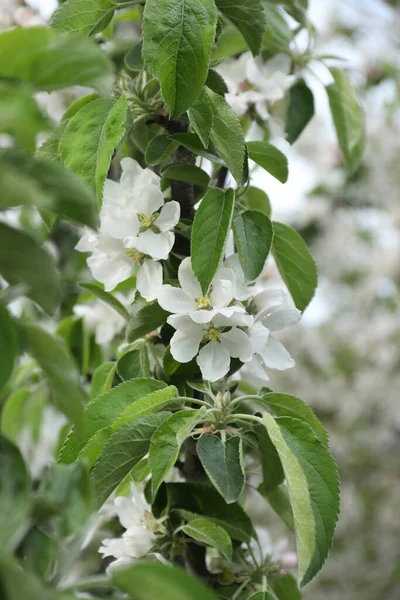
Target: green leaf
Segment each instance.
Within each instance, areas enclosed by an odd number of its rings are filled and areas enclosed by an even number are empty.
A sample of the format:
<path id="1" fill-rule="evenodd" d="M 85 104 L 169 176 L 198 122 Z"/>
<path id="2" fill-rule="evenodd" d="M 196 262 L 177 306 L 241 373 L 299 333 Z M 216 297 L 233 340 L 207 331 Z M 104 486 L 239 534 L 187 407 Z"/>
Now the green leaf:
<path id="1" fill-rule="evenodd" d="M 189 120 L 192 128 L 199 137 L 205 148 L 208 147 L 209 140 L 213 122 L 213 110 L 208 95 L 207 90 L 203 88 L 198 98 L 188 111 Z M 207 81 L 209 77 L 209 73 L 208 72 Z"/>
<path id="2" fill-rule="evenodd" d="M 324 445 L 328 445 L 328 434 L 314 413 L 310 406 L 300 399 L 292 395 L 279 393 L 267 393 L 262 396 L 261 403 L 256 398 L 255 402 L 264 406 L 269 406 L 277 417 L 290 417 L 299 419 L 305 422 L 313 429 L 315 434 Z"/>
<path id="3" fill-rule="evenodd" d="M 337 467 L 329 451 L 321 442 L 310 427 L 302 421 L 288 417 L 279 417 L 275 419 L 265 412 L 263 419 L 271 439 L 281 458 L 294 517 L 300 580 L 302 586 L 311 581 L 321 568 L 325 561 L 332 543 L 336 523 L 339 511 L 339 484 Z"/>
<path id="4" fill-rule="evenodd" d="M 111 388 L 116 369 L 116 363 L 112 362 L 107 362 L 102 364 L 97 367 L 93 374 L 91 385 L 91 398 L 93 399 L 102 394 L 106 393 Z"/>
<path id="5" fill-rule="evenodd" d="M 215 487 L 224 498 L 228 504 L 236 501 L 243 491 L 245 482 L 243 467 L 242 446 L 242 442 L 239 436 L 231 437 L 225 440 L 221 440 L 217 435 L 207 434 L 201 437 L 197 444 L 197 453 L 208 476 Z"/>
<path id="6" fill-rule="evenodd" d="M 184 571 L 171 566 L 162 564 L 155 562 L 139 562 L 125 570 L 114 570 L 111 577 L 115 585 L 124 591 L 134 600 L 154 600 L 159 598 L 163 600 L 217 600 L 217 598 L 202 582 L 188 574 Z"/>
<path id="7" fill-rule="evenodd" d="M 218 164 L 224 164 L 224 160 L 216 153 L 209 149 L 205 150 L 201 141 L 197 134 L 193 133 L 180 133 L 169 136 L 173 140 L 192 151 L 192 152 L 209 160 Z"/>
<path id="8" fill-rule="evenodd" d="M 295 230 L 288 226 L 277 222 L 273 222 L 274 234 L 272 252 L 280 273 L 292 296 L 297 308 L 302 311 L 307 307 L 314 295 L 318 281 L 317 270 L 315 262 L 306 244 L 302 238 Z"/>
<path id="9" fill-rule="evenodd" d="M 246 41 L 253 55 L 256 56 L 260 51 L 266 23 L 262 0 L 243 0 L 240 2 L 237 0 L 216 0 L 216 4 L 221 13 L 233 23 L 241 33 Z"/>
<path id="10" fill-rule="evenodd" d="M 266 16 L 266 27 L 263 40 L 263 49 L 265 49 L 272 53 L 285 52 L 287 53 L 288 47 L 293 38 L 294 34 L 287 21 L 279 8 L 272 5 L 268 1 L 268 5 L 264 5 Z"/>
<path id="11" fill-rule="evenodd" d="M 97 504 L 101 505 L 131 470 L 148 452 L 151 438 L 158 426 L 162 424 L 171 413 L 166 411 L 148 415 L 126 424 L 114 433 L 104 446 L 95 464 L 90 476 L 96 499 Z"/>
<path id="12" fill-rule="evenodd" d="M 157 165 L 165 161 L 177 147 L 178 143 L 173 141 L 168 136 L 164 135 L 158 135 L 150 140 L 146 149 L 145 158 L 146 162 L 151 165 Z"/>
<path id="13" fill-rule="evenodd" d="M 47 162 L 60 161 L 59 149 L 60 133 L 58 130 L 57 133 L 51 134 L 39 147 L 36 151 L 35 155 L 37 158 L 46 160 Z"/>
<path id="14" fill-rule="evenodd" d="M 297 585 L 296 579 L 289 573 L 281 575 L 277 578 L 271 580 L 270 584 L 278 600 L 302 600 L 302 595 Z"/>
<path id="15" fill-rule="evenodd" d="M 167 166 L 162 172 L 163 177 L 180 181 L 191 183 L 203 187 L 208 187 L 210 180 L 210 176 L 203 170 L 195 165 L 184 163 L 174 163 Z"/>
<path id="16" fill-rule="evenodd" d="M 289 91 L 289 103 L 286 122 L 286 136 L 287 140 L 291 145 L 295 142 L 314 115 L 314 100 L 312 92 L 308 87 L 303 79 L 301 79 L 292 86 Z"/>
<path id="17" fill-rule="evenodd" d="M 265 498 L 276 513 L 291 531 L 294 531 L 294 520 L 287 485 L 282 484 L 273 490 L 267 492 L 261 484 L 258 488 L 258 490 Z"/>
<path id="18" fill-rule="evenodd" d="M 216 71 L 214 69 L 210 69 L 207 78 L 206 82 L 206 86 L 216 93 L 222 95 L 228 93 L 228 87 L 225 81 L 221 75 Z"/>
<path id="19" fill-rule="evenodd" d="M 77 35 L 61 33 L 48 28 L 35 26 L 30 28 L 19 27 L 5 31 L 0 34 L 0 77 L 22 81 L 29 83 L 37 90 L 51 91 L 74 85 L 80 85 L 93 87 L 103 92 L 111 91 L 113 69 L 111 61 L 95 42 Z"/>
<path id="20" fill-rule="evenodd" d="M 95 283 L 80 283 L 79 286 L 89 291 L 106 304 L 112 308 L 121 315 L 124 319 L 129 320 L 129 314 L 126 308 L 122 304 L 112 293 L 106 292 L 101 284 Z"/>
<path id="21" fill-rule="evenodd" d="M 73 33 L 78 33 L 82 35 L 91 35 L 103 31 L 112 19 L 116 6 L 116 0 L 66 0 L 55 12 L 50 22 L 50 26 L 56 29 Z"/>
<path id="22" fill-rule="evenodd" d="M 29 600 L 76 600 L 76 597 L 45 586 L 42 581 L 31 572 L 26 569 L 22 569 L 15 559 L 11 559 L 5 562 L 0 565 L 0 588 L 2 591 L 2 600 L 24 600 L 29 598 Z"/>
<path id="23" fill-rule="evenodd" d="M 42 491 L 46 499 L 51 502 L 57 507 L 61 514 L 55 518 L 55 526 L 59 535 L 64 536 L 71 535 L 79 533 L 87 522 L 93 511 L 93 503 L 88 471 L 84 464 L 79 462 L 72 465 L 58 464 L 54 464 L 50 465 Z"/>
<path id="24" fill-rule="evenodd" d="M 192 105 L 198 96 L 207 78 L 211 48 L 213 44 L 217 19 L 217 12 L 213 0 L 203 0 L 199 3 L 195 0 L 165 0 L 161 3 L 157 0 L 147 0 L 143 15 L 143 48 L 142 52 L 145 64 L 149 70 L 160 82 L 162 94 L 172 117 L 178 117 Z"/>
<path id="25" fill-rule="evenodd" d="M 255 141 L 247 143 L 249 158 L 254 161 L 282 183 L 286 182 L 288 178 L 288 162 L 286 156 L 274 146 L 265 141 Z"/>
<path id="26" fill-rule="evenodd" d="M 255 426 L 255 434 L 256 432 L 258 442 L 257 447 L 260 455 L 263 481 L 259 488 L 261 487 L 263 493 L 272 491 L 284 482 L 284 474 L 281 462 L 278 453 L 269 436 L 267 431 L 264 426 L 260 424 Z"/>
<path id="27" fill-rule="evenodd" d="M 46 376 L 55 393 L 59 406 L 69 419 L 79 426 L 82 424 L 83 414 L 83 410 L 88 398 L 80 382 L 80 375 L 77 369 L 76 364 L 68 352 L 63 341 L 53 334 L 51 334 L 40 328 L 29 324 L 23 324 L 23 332 L 29 354 L 36 360 Z"/>
<path id="28" fill-rule="evenodd" d="M 51 129 L 50 125 L 45 117 L 40 110 L 29 88 L 25 86 L 16 86 L 6 82 L 0 82 L 0 132 L 6 133 L 15 137 L 17 143 L 27 151 L 34 152 L 36 145 L 36 137 L 39 132 Z"/>
<path id="29" fill-rule="evenodd" d="M 140 42 L 133 46 L 133 48 L 125 55 L 124 62 L 126 67 L 132 71 L 137 72 L 141 72 L 144 68 L 142 53 L 142 42 Z"/>
<path id="30" fill-rule="evenodd" d="M 178 395 L 177 389 L 173 386 L 169 386 L 165 388 L 157 390 L 128 406 L 118 417 L 112 425 L 112 430 L 114 431 L 125 424 L 142 416 L 155 412 L 171 403 Z"/>
<path id="31" fill-rule="evenodd" d="M 326 87 L 328 95 L 331 112 L 336 130 L 338 141 L 344 157 L 347 168 L 351 173 L 355 171 L 359 165 L 361 161 L 365 147 L 365 120 L 363 111 L 358 101 L 355 90 L 347 74 L 343 71 L 337 68 L 331 68 L 330 70 L 335 82 Z"/>
<path id="32" fill-rule="evenodd" d="M 132 403 L 134 403 L 140 399 L 145 398 L 154 391 L 166 388 L 166 383 L 148 378 L 141 378 L 122 383 L 96 398 L 88 404 L 84 412 L 82 430 L 78 433 L 74 428 L 70 433 L 61 451 L 59 459 L 60 462 L 71 463 L 77 458 L 80 452 L 91 438 L 100 430 L 112 425 L 121 413 Z"/>
<path id="33" fill-rule="evenodd" d="M 246 51 L 248 47 L 246 42 L 240 31 L 233 26 L 227 24 L 223 29 L 216 42 L 211 54 L 212 61 L 219 61 L 222 59 L 238 55 Z"/>
<path id="34" fill-rule="evenodd" d="M 229 535 L 222 527 L 207 519 L 203 518 L 197 518 L 192 520 L 182 528 L 185 534 L 198 541 L 217 549 L 227 560 L 232 560 L 232 544 Z"/>
<path id="35" fill-rule="evenodd" d="M 169 313 L 167 312 L 159 306 L 158 302 L 154 302 L 146 305 L 134 304 L 133 311 L 127 327 L 127 341 L 132 342 L 144 336 L 164 324 Z"/>
<path id="36" fill-rule="evenodd" d="M 14 367 L 14 363 L 18 353 L 18 333 L 14 322 L 6 307 L 0 304 L 0 393 L 10 376 Z"/>
<path id="37" fill-rule="evenodd" d="M 240 186 L 242 179 L 244 162 L 246 153 L 243 133 L 239 118 L 224 98 L 210 89 L 206 88 L 209 99 L 211 104 L 213 116 L 210 134 L 210 139 L 221 155 L 236 181 Z"/>
<path id="38" fill-rule="evenodd" d="M 0 548 L 0 559 L 9 553 L 13 552 L 20 540 L 21 534 L 24 535 L 24 521 L 28 516 L 31 500 L 31 491 L 29 477 L 22 457 L 18 448 L 2 435 L 0 435 L 0 534 L 1 541 Z"/>
<path id="39" fill-rule="evenodd" d="M 59 147 L 61 156 L 66 166 L 82 178 L 95 189 L 98 203 L 101 204 L 104 182 L 107 176 L 113 154 L 125 133 L 125 124 L 127 116 L 127 102 L 125 96 L 121 96 L 117 101 L 103 99 L 93 100 L 80 109 L 68 122 L 60 141 Z"/>
<path id="40" fill-rule="evenodd" d="M 24 388 L 20 388 L 11 393 L 4 402 L 2 406 L 1 417 L 1 432 L 12 442 L 17 443 L 20 431 L 25 424 L 24 419 L 26 413 L 25 408 L 30 395 L 29 389 Z"/>
<path id="41" fill-rule="evenodd" d="M 270 217 L 271 213 L 271 206 L 269 198 L 267 194 L 263 190 L 253 186 L 249 186 L 245 192 L 240 196 L 240 199 L 247 209 L 252 210 L 259 211 Z"/>
<path id="42" fill-rule="evenodd" d="M 202 419 L 206 410 L 204 406 L 199 410 L 185 410 L 177 412 L 172 415 L 158 427 L 151 441 L 149 456 L 150 467 L 152 476 L 152 494 L 154 499 L 162 482 L 173 466 L 178 458 L 180 449 L 183 443 L 190 434 L 192 430 Z"/>
<path id="43" fill-rule="evenodd" d="M 124 381 L 143 376 L 149 376 L 149 365 L 148 352 L 146 347 L 143 343 L 139 348 L 135 348 L 123 354 L 117 361 L 117 372 L 120 378 Z"/>
<path id="44" fill-rule="evenodd" d="M 2 191 L 0 202 L 0 209 L 12 206 L 31 204 L 44 211 L 49 211 L 76 222 L 93 228 L 97 226 L 97 214 L 95 198 L 91 190 L 79 179 L 70 173 L 61 165 L 56 162 L 51 162 L 39 156 L 33 156 L 10 148 L 5 151 L 0 152 L 0 176 Z"/>
<path id="45" fill-rule="evenodd" d="M 261 212 L 253 210 L 249 210 L 239 214 L 238 212 L 232 222 L 235 245 L 238 252 L 240 261 L 246 280 L 250 281 L 254 280 L 261 274 L 270 251 L 273 238 L 273 229 L 272 224 L 268 216 Z"/>
<path id="46" fill-rule="evenodd" d="M 60 296 L 60 286 L 59 275 L 55 267 L 54 261 L 50 254 L 38 245 L 34 239 L 21 231 L 16 230 L 0 222 L 0 273 L 9 284 L 14 285 L 20 283 L 26 286 L 26 295 L 36 302 L 48 313 L 52 313 L 57 306 Z"/>
<path id="47" fill-rule="evenodd" d="M 192 231 L 191 248 L 191 262 L 194 273 L 200 283 L 203 293 L 205 295 L 223 258 L 232 220 L 234 205 L 234 193 L 233 189 L 222 190 L 214 187 L 206 193 L 195 215 Z"/>
<path id="48" fill-rule="evenodd" d="M 61 124 L 65 125 L 79 110 L 94 100 L 99 99 L 99 94 L 95 93 L 90 94 L 77 99 L 70 104 L 63 114 L 61 118 Z"/>

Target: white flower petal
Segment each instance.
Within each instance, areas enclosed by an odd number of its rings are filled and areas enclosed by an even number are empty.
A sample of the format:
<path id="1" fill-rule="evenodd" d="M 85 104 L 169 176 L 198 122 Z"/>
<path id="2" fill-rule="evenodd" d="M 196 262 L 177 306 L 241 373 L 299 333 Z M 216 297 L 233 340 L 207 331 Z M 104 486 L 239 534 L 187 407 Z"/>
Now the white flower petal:
<path id="1" fill-rule="evenodd" d="M 264 349 L 259 353 L 267 367 L 279 370 L 284 370 L 292 367 L 296 364 L 286 349 L 279 341 L 271 336 L 269 336 L 268 342 Z"/>
<path id="2" fill-rule="evenodd" d="M 243 362 L 247 362 L 252 359 L 253 351 L 251 342 L 247 334 L 242 330 L 234 327 L 227 332 L 221 334 L 221 342 L 225 348 L 226 347 L 229 352 L 231 357 L 238 358 Z"/>
<path id="3" fill-rule="evenodd" d="M 155 185 L 148 185 L 134 192 L 130 199 L 130 206 L 134 208 L 138 212 L 146 216 L 149 216 L 158 211 L 164 204 L 164 196 L 159 187 Z"/>
<path id="4" fill-rule="evenodd" d="M 161 264 L 150 259 L 145 259 L 137 275 L 137 289 L 142 296 L 147 301 L 151 301 L 156 299 L 159 295 L 163 279 L 162 266 Z"/>
<path id="5" fill-rule="evenodd" d="M 114 238 L 123 240 L 125 238 L 129 236 L 135 236 L 138 234 L 140 227 L 140 223 L 136 212 L 124 208 L 114 207 L 107 207 L 107 209 L 102 209 L 100 217 L 101 217 L 101 231 Z"/>
<path id="6" fill-rule="evenodd" d="M 121 184 L 110 179 L 106 179 L 103 190 L 102 207 L 119 207 L 123 208 L 125 203 L 125 199 L 126 195 Z"/>
<path id="7" fill-rule="evenodd" d="M 196 302 L 192 299 L 181 289 L 167 284 L 162 286 L 158 296 L 158 304 L 165 310 L 172 313 L 186 314 L 192 311 L 196 310 Z"/>
<path id="8" fill-rule="evenodd" d="M 267 345 L 270 333 L 268 329 L 264 327 L 263 323 L 256 321 L 249 331 L 249 337 L 252 344 L 254 354 L 255 353 L 261 353 Z"/>
<path id="9" fill-rule="evenodd" d="M 211 287 L 210 299 L 213 307 L 226 307 L 232 300 L 235 296 L 236 288 L 236 279 L 234 271 L 228 268 L 223 267 L 218 270 L 212 282 Z"/>
<path id="10" fill-rule="evenodd" d="M 125 245 L 129 245 L 129 247 L 133 247 L 142 253 L 150 256 L 156 260 L 163 260 L 167 259 L 174 243 L 174 234 L 171 232 L 155 233 L 149 229 L 141 233 L 135 238 L 128 238 L 124 241 Z"/>
<path id="11" fill-rule="evenodd" d="M 192 269 L 190 257 L 186 257 L 181 263 L 178 270 L 178 277 L 180 285 L 187 295 L 193 298 L 199 297 L 203 296 L 202 295 L 200 284 L 194 274 Z"/>
<path id="12" fill-rule="evenodd" d="M 247 314 L 243 307 L 242 311 L 236 311 L 234 312 L 228 311 L 232 314 L 228 317 L 221 313 L 221 311 L 225 311 L 229 309 L 219 309 L 215 317 L 213 317 L 213 323 L 216 327 L 229 326 L 250 327 L 254 324 L 254 319 L 253 315 Z"/>
<path id="13" fill-rule="evenodd" d="M 171 339 L 170 343 L 171 353 L 174 359 L 182 363 L 188 363 L 198 352 L 200 343 L 204 334 L 203 328 L 199 325 L 193 322 L 190 324 L 186 324 L 179 327 Z"/>
<path id="14" fill-rule="evenodd" d="M 121 164 L 122 173 L 120 179 L 120 184 L 123 189 L 125 195 L 131 195 L 135 187 L 137 187 L 137 183 L 143 171 L 142 167 L 141 167 L 137 161 L 129 157 L 126 157 L 121 160 L 120 166 Z"/>
<path id="15" fill-rule="evenodd" d="M 173 228 L 178 223 L 180 216 L 180 204 L 176 201 L 167 201 L 161 209 L 160 214 L 155 221 L 155 225 L 162 231 L 167 231 Z"/>
<path id="16" fill-rule="evenodd" d="M 301 312 L 296 308 L 285 308 L 287 309 L 278 310 L 267 316 L 262 319 L 263 324 L 271 331 L 277 331 L 294 324 L 300 320 L 301 316 Z"/>
<path id="17" fill-rule="evenodd" d="M 135 264 L 123 254 L 106 256 L 108 255 L 96 252 L 86 260 L 94 278 L 98 281 L 103 283 L 106 291 L 112 291 L 118 284 L 132 276 L 135 268 Z"/>
<path id="18" fill-rule="evenodd" d="M 201 349 L 196 361 L 200 368 L 203 378 L 207 381 L 214 382 L 222 378 L 228 373 L 230 366 L 230 355 L 227 349 L 220 343 L 216 341 L 211 341 Z"/>
<path id="19" fill-rule="evenodd" d="M 93 231 L 86 227 L 84 229 L 85 233 L 84 234 L 76 245 L 75 249 L 80 252 L 92 252 L 94 247 L 93 243 L 95 239 L 97 234 Z"/>
<path id="20" fill-rule="evenodd" d="M 202 324 L 210 323 L 213 319 L 216 314 L 217 314 L 216 310 L 196 310 L 189 313 L 191 318 L 195 323 Z"/>

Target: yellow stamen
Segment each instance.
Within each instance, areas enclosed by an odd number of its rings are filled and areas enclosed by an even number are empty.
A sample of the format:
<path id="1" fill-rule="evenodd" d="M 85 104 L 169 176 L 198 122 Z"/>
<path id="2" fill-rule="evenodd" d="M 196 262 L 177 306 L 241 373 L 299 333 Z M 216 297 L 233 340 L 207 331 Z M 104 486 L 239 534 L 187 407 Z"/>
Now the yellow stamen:
<path id="1" fill-rule="evenodd" d="M 140 252 L 134 249 L 130 249 L 126 251 L 125 254 L 128 258 L 131 258 L 134 262 L 138 262 L 143 256 Z"/>
<path id="2" fill-rule="evenodd" d="M 211 302 L 209 297 L 207 296 L 203 297 L 199 296 L 195 298 L 195 299 L 197 306 L 197 308 L 198 310 L 203 309 L 207 310 L 211 308 Z"/>
<path id="3" fill-rule="evenodd" d="M 213 328 L 210 328 L 208 332 L 207 337 L 210 341 L 219 341 L 220 337 L 219 331 Z"/>

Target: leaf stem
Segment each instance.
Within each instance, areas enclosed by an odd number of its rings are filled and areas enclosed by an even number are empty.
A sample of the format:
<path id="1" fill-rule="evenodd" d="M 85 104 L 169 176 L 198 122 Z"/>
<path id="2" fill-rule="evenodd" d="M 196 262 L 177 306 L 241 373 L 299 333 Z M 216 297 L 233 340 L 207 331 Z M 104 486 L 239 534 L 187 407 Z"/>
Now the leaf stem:
<path id="1" fill-rule="evenodd" d="M 229 423 L 236 420 L 245 420 L 257 422 L 259 424 L 263 424 L 263 419 L 254 415 L 242 414 L 232 414 L 227 421 L 227 423 Z"/>

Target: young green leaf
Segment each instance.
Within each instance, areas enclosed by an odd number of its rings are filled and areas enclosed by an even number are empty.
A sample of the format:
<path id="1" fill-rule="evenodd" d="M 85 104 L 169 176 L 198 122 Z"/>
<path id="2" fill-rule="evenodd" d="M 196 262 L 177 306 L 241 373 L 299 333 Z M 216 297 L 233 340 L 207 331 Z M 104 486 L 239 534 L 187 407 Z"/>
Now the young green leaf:
<path id="1" fill-rule="evenodd" d="M 131 404 L 122 412 L 111 426 L 112 430 L 115 431 L 123 425 L 141 417 L 155 412 L 171 403 L 178 395 L 177 389 L 173 386 L 169 386 L 162 389 L 157 390 Z"/>
<path id="2" fill-rule="evenodd" d="M 165 411 L 148 415 L 126 424 L 114 433 L 112 435 L 104 446 L 96 461 L 90 476 L 97 504 L 101 505 L 131 470 L 149 451 L 150 441 L 155 431 L 171 413 Z"/>
<path id="3" fill-rule="evenodd" d="M 213 0 L 203 0 L 199 3 L 194 0 L 166 0 L 161 3 L 157 0 L 147 0 L 144 10 L 143 19 L 143 58 L 148 69 L 160 82 L 162 94 L 172 117 L 178 117 L 192 105 L 198 96 L 207 78 L 211 48 L 214 41 L 215 31 L 217 20 L 217 12 Z"/>
<path id="4" fill-rule="evenodd" d="M 207 148 L 213 123 L 213 113 L 208 94 L 205 88 L 203 88 L 198 98 L 188 111 L 189 120 L 193 130 L 200 138 L 205 148 Z M 207 80 L 209 77 L 208 73 Z"/>
<path id="5" fill-rule="evenodd" d="M 263 40 L 262 48 L 272 53 L 284 52 L 288 52 L 288 47 L 295 34 L 289 25 L 281 10 L 269 2 L 264 7 L 266 15 L 266 27 Z"/>
<path id="6" fill-rule="evenodd" d="M 51 126 L 40 110 L 35 100 L 29 87 L 23 85 L 17 86 L 7 82 L 0 82 L 0 132 L 15 136 L 16 141 L 21 147 L 30 152 L 34 152 L 36 145 L 36 137 L 39 132 L 51 130 Z"/>
<path id="7" fill-rule="evenodd" d="M 213 114 L 210 135 L 210 139 L 212 143 L 220 153 L 230 171 L 237 182 L 240 185 L 242 181 L 243 169 L 246 153 L 243 131 L 238 117 L 224 97 L 214 92 L 210 89 L 206 88 L 212 109 Z"/>
<path id="8" fill-rule="evenodd" d="M 227 560 L 232 560 L 232 545 L 231 540 L 227 532 L 222 527 L 207 519 L 203 518 L 195 518 L 182 528 L 185 534 L 194 539 L 200 542 L 217 549 Z"/>
<path id="9" fill-rule="evenodd" d="M 138 339 L 155 330 L 166 322 L 168 313 L 159 306 L 158 302 L 155 301 L 150 304 L 142 305 L 135 303 L 127 328 L 127 342 L 133 342 Z"/>
<path id="10" fill-rule="evenodd" d="M 284 482 L 284 474 L 281 462 L 278 453 L 269 436 L 267 431 L 264 426 L 260 424 L 255 426 L 255 432 L 257 436 L 258 443 L 257 445 L 261 461 L 263 480 L 260 486 L 263 492 L 271 492 Z"/>
<path id="11" fill-rule="evenodd" d="M 295 230 L 288 226 L 277 222 L 273 222 L 274 234 L 272 252 L 280 273 L 292 296 L 297 308 L 302 311 L 307 307 L 314 295 L 318 281 L 317 270 L 315 262 L 306 244 L 302 238 Z"/>
<path id="12" fill-rule="evenodd" d="M 328 95 L 331 112 L 337 135 L 339 144 L 343 154 L 347 168 L 351 173 L 355 171 L 361 162 L 365 146 L 365 123 L 364 114 L 357 98 L 355 90 L 351 81 L 346 73 L 340 69 L 336 68 L 331 68 L 330 70 L 335 82 L 326 87 Z"/>
<path id="13" fill-rule="evenodd" d="M 91 398 L 93 399 L 100 395 L 105 393 L 111 388 L 116 369 L 116 363 L 112 362 L 107 362 L 102 364 L 97 367 L 93 374 L 91 385 Z"/>
<path id="14" fill-rule="evenodd" d="M 242 441 L 239 436 L 231 437 L 225 440 L 220 439 L 217 435 L 212 435 L 206 434 L 201 437 L 197 444 L 197 453 L 208 476 L 215 487 L 224 498 L 228 504 L 236 502 L 244 489 L 245 481 L 242 460 Z"/>
<path id="15" fill-rule="evenodd" d="M 332 543 L 336 523 L 339 511 L 339 487 L 337 466 L 329 451 L 319 440 L 309 425 L 302 421 L 288 417 L 279 417 L 275 419 L 265 412 L 263 419 L 270 437 L 280 456 L 286 479 L 294 518 L 300 579 L 302 587 L 317 574 L 325 561 Z"/>
<path id="16" fill-rule="evenodd" d="M 222 76 L 218 72 L 213 69 L 210 69 L 207 78 L 206 82 L 206 86 L 216 93 L 224 96 L 229 91 L 226 83 Z"/>
<path id="17" fill-rule="evenodd" d="M 113 154 L 125 133 L 125 124 L 127 116 L 127 103 L 125 96 L 121 96 L 117 101 L 102 99 L 95 100 L 87 104 L 76 113 L 68 122 L 60 141 L 59 147 L 61 156 L 66 166 L 82 178 L 95 189 L 99 206 L 101 204 L 104 182 L 107 176 Z"/>
<path id="18" fill-rule="evenodd" d="M 249 158 L 254 161 L 282 183 L 286 182 L 288 178 L 288 161 L 285 155 L 273 145 L 263 141 L 255 141 L 247 143 Z"/>
<path id="19" fill-rule="evenodd" d="M 247 209 L 252 210 L 259 211 L 270 217 L 271 213 L 271 206 L 269 198 L 265 191 L 253 186 L 249 186 L 245 192 L 240 196 L 240 201 L 244 204 Z"/>
<path id="20" fill-rule="evenodd" d="M 294 84 L 290 89 L 289 94 L 290 99 L 287 113 L 286 126 L 286 136 L 287 140 L 291 145 L 295 142 L 314 115 L 314 100 L 312 92 L 302 78 Z"/>
<path id="21" fill-rule="evenodd" d="M 50 22 L 50 26 L 58 30 L 75 33 L 83 35 L 91 35 L 103 31 L 111 20 L 116 8 L 116 0 L 67 0 L 60 5 L 54 14 Z"/>
<path id="22" fill-rule="evenodd" d="M 12 285 L 20 283 L 26 286 L 26 295 L 39 304 L 48 313 L 52 314 L 58 303 L 60 296 L 60 284 L 59 275 L 55 267 L 54 260 L 32 237 L 0 222 L 0 274 Z"/>
<path id="23" fill-rule="evenodd" d="M 1 541 L 0 548 L 0 557 L 3 559 L 8 553 L 13 552 L 20 540 L 20 535 L 24 533 L 24 521 L 28 516 L 31 500 L 31 491 L 29 477 L 22 457 L 18 448 L 2 435 L 0 435 L 0 534 Z"/>
<path id="24" fill-rule="evenodd" d="M 273 229 L 272 224 L 268 216 L 261 212 L 254 210 L 249 210 L 242 213 L 237 213 L 233 220 L 232 226 L 235 244 L 238 252 L 240 261 L 246 280 L 251 281 L 256 279 L 262 271 L 271 248 L 273 237 Z"/>
<path id="25" fill-rule="evenodd" d="M 14 322 L 6 307 L 0 304 L 0 393 L 12 373 L 14 363 L 18 353 L 18 333 Z"/>
<path id="26" fill-rule="evenodd" d="M 61 33 L 49 28 L 35 26 L 28 28 L 19 27 L 5 31 L 0 34 L 0 77 L 6 79 L 12 79 L 29 83 L 37 90 L 51 91 L 74 85 L 80 85 L 93 87 L 104 93 L 111 91 L 113 70 L 111 61 L 95 42 L 78 35 Z"/>
<path id="27" fill-rule="evenodd" d="M 61 165 L 56 162 L 51 162 L 39 156 L 35 156 L 12 149 L 0 152 L 0 176 L 2 188 L 2 193 L 0 199 L 0 209 L 10 206 L 33 204 L 41 210 L 53 212 L 58 215 L 93 228 L 97 227 L 97 214 L 95 198 L 92 190 L 79 179 L 70 173 Z"/>
<path id="28" fill-rule="evenodd" d="M 46 376 L 56 395 L 57 400 L 61 409 L 67 416 L 70 420 L 80 427 L 82 423 L 84 407 L 88 399 L 86 394 L 80 382 L 80 376 L 75 363 L 73 359 L 68 352 L 63 341 L 53 334 L 51 334 L 40 328 L 26 323 L 23 327 L 23 332 L 27 345 L 27 349 L 31 356 L 36 360 Z"/>
<path id="29" fill-rule="evenodd" d="M 191 183 L 203 187 L 208 187 L 210 180 L 209 175 L 203 170 L 195 165 L 183 163 L 174 163 L 167 166 L 162 172 L 163 177 L 180 181 Z"/>
<path id="30" fill-rule="evenodd" d="M 158 135 L 151 139 L 146 149 L 145 158 L 146 162 L 151 165 L 157 165 L 165 161 L 177 147 L 178 143 L 172 140 L 168 136 L 164 135 Z"/>
<path id="31" fill-rule="evenodd" d="M 240 2 L 236 0 L 216 0 L 216 4 L 221 13 L 233 23 L 241 33 L 246 41 L 253 55 L 256 56 L 260 51 L 265 29 L 266 21 L 262 0 L 243 0 Z"/>
<path id="32" fill-rule="evenodd" d="M 117 362 L 117 372 L 120 378 L 124 381 L 143 376 L 149 376 L 149 362 L 147 349 L 145 345 L 141 343 L 140 347 L 130 350 L 122 355 Z"/>
<path id="33" fill-rule="evenodd" d="M 59 458 L 60 462 L 69 463 L 73 462 L 87 443 L 96 433 L 102 429 L 112 425 L 123 411 L 132 403 L 134 403 L 141 399 L 145 398 L 153 392 L 167 387 L 165 383 L 149 378 L 140 378 L 125 382 L 113 388 L 95 399 L 87 405 L 84 413 L 82 431 L 77 432 L 73 428 L 69 435 L 61 451 Z"/>
<path id="34" fill-rule="evenodd" d="M 298 587 L 296 580 L 292 574 L 287 573 L 281 575 L 277 578 L 272 579 L 270 584 L 278 600 L 302 600 L 302 595 Z"/>
<path id="35" fill-rule="evenodd" d="M 190 434 L 192 430 L 202 419 L 206 410 L 204 406 L 199 410 L 186 410 L 177 412 L 172 415 L 157 428 L 151 441 L 149 456 L 150 467 L 152 476 L 152 494 L 154 499 L 162 482 L 171 469 L 178 458 L 180 449 L 184 441 Z"/>
<path id="36" fill-rule="evenodd" d="M 124 319 L 129 320 L 129 314 L 127 310 L 121 303 L 113 294 L 109 292 L 105 292 L 101 284 L 95 283 L 80 283 L 79 286 L 89 291 L 94 295 L 121 315 Z"/>
<path id="37" fill-rule="evenodd" d="M 193 224 L 191 246 L 191 260 L 194 273 L 200 283 L 203 293 L 206 294 L 209 287 L 223 257 L 232 220 L 234 205 L 234 193 L 233 189 L 224 190 L 213 188 L 206 193 L 196 213 Z"/>
<path id="38" fill-rule="evenodd" d="M 157 599 L 168 600 L 217 600 L 217 598 L 210 589 L 203 584 L 200 580 L 193 577 L 182 570 L 169 565 L 165 565 L 157 562 L 140 562 L 135 564 L 127 569 L 122 569 L 114 570 L 112 574 L 112 579 L 115 585 L 128 594 L 132 600 L 153 600 Z"/>

